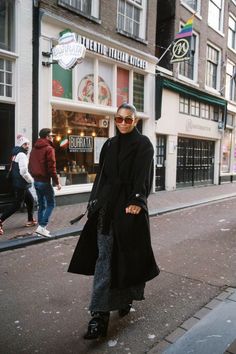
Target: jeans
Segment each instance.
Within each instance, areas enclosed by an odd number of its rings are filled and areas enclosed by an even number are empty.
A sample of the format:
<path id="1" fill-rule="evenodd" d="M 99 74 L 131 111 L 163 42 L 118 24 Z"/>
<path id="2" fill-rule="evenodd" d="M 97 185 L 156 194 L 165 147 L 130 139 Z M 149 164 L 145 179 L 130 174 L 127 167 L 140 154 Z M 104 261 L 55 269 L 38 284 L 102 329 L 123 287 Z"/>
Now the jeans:
<path id="1" fill-rule="evenodd" d="M 49 219 L 55 206 L 55 200 L 54 191 L 52 186 L 51 183 L 47 182 L 41 182 L 35 181 L 34 184 L 37 195 L 38 201 L 38 224 L 43 227 L 46 227 L 49 221 Z"/>
<path id="2" fill-rule="evenodd" d="M 34 219 L 33 218 L 34 199 L 29 189 L 25 189 L 15 188 L 14 193 L 15 191 L 15 198 L 14 202 L 10 207 L 5 210 L 1 216 L 1 220 L 2 222 L 8 218 L 12 215 L 18 210 L 20 209 L 22 203 L 25 202 L 27 209 L 28 217 L 28 221 L 32 221 Z"/>

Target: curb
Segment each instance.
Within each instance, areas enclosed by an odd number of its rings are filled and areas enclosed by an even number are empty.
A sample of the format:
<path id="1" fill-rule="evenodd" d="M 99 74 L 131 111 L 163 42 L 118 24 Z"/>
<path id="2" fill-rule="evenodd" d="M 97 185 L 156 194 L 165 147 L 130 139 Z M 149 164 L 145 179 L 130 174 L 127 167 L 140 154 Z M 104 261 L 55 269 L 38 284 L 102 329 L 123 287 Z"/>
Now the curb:
<path id="1" fill-rule="evenodd" d="M 185 335 L 207 315 L 221 304 L 227 301 L 231 301 L 236 302 L 236 288 L 230 287 L 225 289 L 225 290 L 215 297 L 208 303 L 204 306 L 191 317 L 185 321 L 171 333 L 161 340 L 155 345 L 146 353 L 151 354 L 163 354 L 167 353 L 171 348 L 173 353 L 175 343 L 182 337 Z M 233 342 L 228 344 L 223 354 L 236 354 L 235 345 L 236 345 L 234 340 Z M 189 349 L 191 353 L 200 354 L 200 352 L 196 352 L 190 348 Z"/>
<path id="2" fill-rule="evenodd" d="M 17 239 L 4 241 L 0 241 L 0 252 L 2 252 L 24 247 L 38 243 L 57 239 L 69 236 L 75 236 L 80 235 L 83 228 L 83 224 L 78 226 L 73 226 L 62 229 L 52 233 L 52 237 L 48 238 L 41 236 L 36 235 L 28 236 L 22 236 L 21 238 Z M 163 208 L 158 209 L 154 209 L 149 212 L 149 216 L 152 217 L 188 208 L 211 203 L 230 198 L 236 197 L 236 193 L 230 193 L 232 194 L 227 194 L 206 199 L 199 200 L 199 201 L 182 204 L 178 204 L 174 206 Z"/>

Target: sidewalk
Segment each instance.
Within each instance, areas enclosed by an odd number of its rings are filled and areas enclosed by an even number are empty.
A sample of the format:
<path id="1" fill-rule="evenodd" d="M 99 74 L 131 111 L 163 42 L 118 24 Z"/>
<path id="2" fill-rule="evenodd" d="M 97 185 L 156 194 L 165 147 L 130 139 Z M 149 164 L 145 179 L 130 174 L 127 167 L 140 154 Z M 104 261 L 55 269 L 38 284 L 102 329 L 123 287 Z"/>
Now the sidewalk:
<path id="1" fill-rule="evenodd" d="M 35 228 L 29 228 L 23 227 L 27 220 L 26 219 L 26 213 L 18 212 L 8 219 L 4 224 L 4 234 L 0 239 L 0 252 L 16 248 L 23 247 L 27 245 L 48 240 L 72 235 L 76 235 L 80 233 L 85 219 L 71 226 L 69 221 L 85 211 L 86 203 L 81 203 L 77 204 L 56 207 L 53 212 L 48 228 L 51 232 L 52 238 L 46 238 L 37 236 L 34 232 Z M 158 215 L 172 211 L 185 208 L 236 196 L 236 183 L 228 183 L 230 184 L 214 185 L 199 187 L 180 189 L 171 192 L 163 191 L 150 195 L 148 202 L 150 216 Z"/>

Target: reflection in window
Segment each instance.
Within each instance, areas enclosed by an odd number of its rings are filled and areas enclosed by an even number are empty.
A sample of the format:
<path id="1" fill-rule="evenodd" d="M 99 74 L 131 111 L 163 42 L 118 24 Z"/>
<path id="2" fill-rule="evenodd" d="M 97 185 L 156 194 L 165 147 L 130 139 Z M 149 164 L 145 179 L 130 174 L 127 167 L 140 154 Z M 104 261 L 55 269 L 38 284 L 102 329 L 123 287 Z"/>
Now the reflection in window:
<path id="1" fill-rule="evenodd" d="M 117 70 L 117 106 L 119 107 L 122 103 L 127 102 L 129 102 L 129 71 L 118 67 Z"/>
<path id="2" fill-rule="evenodd" d="M 108 139 L 109 123 L 109 117 L 105 116 L 67 111 L 57 110 L 52 110 L 52 130 L 56 135 L 54 141 L 56 150 L 57 166 L 58 172 L 64 185 L 79 184 L 92 183 L 94 180 L 97 172 L 100 152 L 103 144 Z"/>
<path id="3" fill-rule="evenodd" d="M 144 76 L 140 74 L 136 73 L 134 73 L 133 78 L 133 103 L 137 110 L 138 111 L 143 112 L 144 110 Z"/>
<path id="4" fill-rule="evenodd" d="M 52 95 L 56 97 L 59 97 L 72 99 L 72 71 L 70 70 L 65 70 L 58 65 L 59 64 L 54 64 L 53 66 L 53 70 L 52 91 Z"/>

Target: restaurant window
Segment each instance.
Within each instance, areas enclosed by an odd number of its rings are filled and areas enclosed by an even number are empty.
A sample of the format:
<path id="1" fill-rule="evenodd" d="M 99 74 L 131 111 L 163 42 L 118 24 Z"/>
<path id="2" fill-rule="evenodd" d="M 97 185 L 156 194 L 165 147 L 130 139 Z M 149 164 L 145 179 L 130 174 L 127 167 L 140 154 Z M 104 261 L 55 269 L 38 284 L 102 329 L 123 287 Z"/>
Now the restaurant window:
<path id="1" fill-rule="evenodd" d="M 97 19 L 99 18 L 99 0 L 58 0 L 58 5 L 60 5 L 67 8 L 72 11 L 84 16 L 89 17 L 93 17 Z"/>
<path id="2" fill-rule="evenodd" d="M 60 110 L 52 110 L 52 129 L 55 134 L 55 144 L 57 164 L 57 171 L 60 176 L 62 185 L 68 185 L 93 183 L 98 169 L 99 157 L 103 143 L 107 140 L 109 131 L 109 117 L 107 116 Z"/>
<path id="3" fill-rule="evenodd" d="M 117 106 L 119 107 L 122 103 L 127 102 L 129 102 L 129 71 L 118 67 L 117 70 Z"/>
<path id="4" fill-rule="evenodd" d="M 140 74 L 136 73 L 134 73 L 133 78 L 133 103 L 137 110 L 138 111 L 143 112 L 144 110 L 144 76 Z"/>
<path id="5" fill-rule="evenodd" d="M 13 98 L 13 63 L 12 61 L 1 58 L 0 59 L 0 96 L 2 97 L 9 98 Z"/>
<path id="6" fill-rule="evenodd" d="M 111 106 L 112 104 L 112 97 L 113 77 L 113 66 L 102 62 L 99 62 L 99 67 L 98 88 L 98 103 L 102 105 Z"/>
<path id="7" fill-rule="evenodd" d="M 1 0 L 0 3 L 0 49 L 3 49 L 9 51 L 14 51 L 14 3 L 16 3 L 12 0 Z"/>
<path id="8" fill-rule="evenodd" d="M 52 90 L 52 94 L 53 96 L 58 97 L 72 99 L 72 71 L 70 70 L 66 70 L 62 68 L 57 64 L 53 64 L 53 71 Z"/>
<path id="9" fill-rule="evenodd" d="M 90 103 L 94 103 L 94 62 L 92 59 L 88 58 L 86 60 L 82 62 L 79 66 L 78 73 L 78 93 L 77 91 L 78 100 L 81 101 Z"/>

